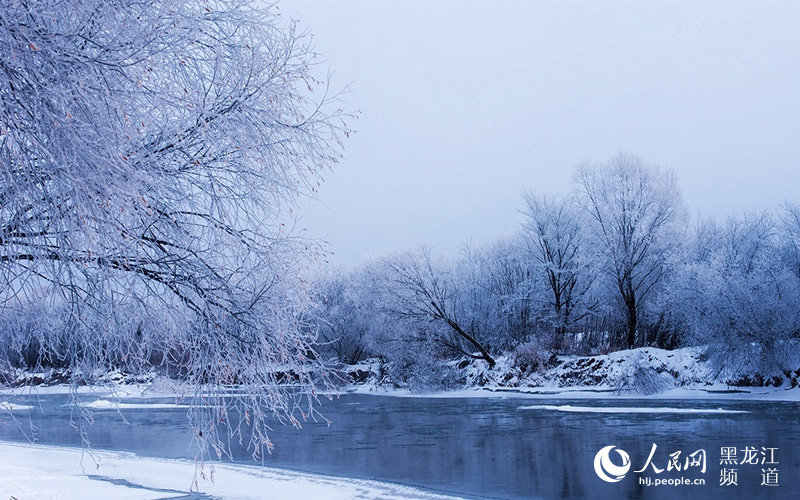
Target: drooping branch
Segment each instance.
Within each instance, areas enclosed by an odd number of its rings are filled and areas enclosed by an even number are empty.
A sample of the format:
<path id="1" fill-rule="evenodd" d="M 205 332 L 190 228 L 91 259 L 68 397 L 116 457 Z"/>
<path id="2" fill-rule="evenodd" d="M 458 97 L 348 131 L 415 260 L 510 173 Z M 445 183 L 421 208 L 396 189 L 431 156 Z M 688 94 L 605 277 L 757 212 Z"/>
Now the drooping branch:
<path id="1" fill-rule="evenodd" d="M 342 139 L 350 133 L 336 95 L 310 73 L 316 57 L 309 38 L 281 19 L 276 9 L 248 1 L 151 0 L 111 2 L 91 0 L 77 2 L 9 0 L 0 12 L 0 316 L 34 318 L 46 303 L 53 317 L 36 343 L 47 356 L 31 357 L 31 369 L 44 358 L 68 360 L 70 368 L 97 375 L 109 366 L 134 371 L 157 367 L 194 385 L 199 393 L 235 382 L 252 397 L 224 400 L 192 423 L 208 437 L 216 436 L 218 419 L 246 413 L 253 424 L 250 441 L 256 453 L 269 445 L 265 420 L 270 414 L 296 424 L 297 395 L 313 402 L 315 381 L 325 377 L 313 354 L 314 333 L 301 319 L 310 302 L 303 271 L 317 252 L 317 246 L 292 232 L 297 198 L 311 194 L 325 172 L 341 158 Z M 21 323 L 10 332 L 21 351 L 30 328 Z M 289 367 L 295 373 L 292 388 L 275 374 L 277 365 Z"/>

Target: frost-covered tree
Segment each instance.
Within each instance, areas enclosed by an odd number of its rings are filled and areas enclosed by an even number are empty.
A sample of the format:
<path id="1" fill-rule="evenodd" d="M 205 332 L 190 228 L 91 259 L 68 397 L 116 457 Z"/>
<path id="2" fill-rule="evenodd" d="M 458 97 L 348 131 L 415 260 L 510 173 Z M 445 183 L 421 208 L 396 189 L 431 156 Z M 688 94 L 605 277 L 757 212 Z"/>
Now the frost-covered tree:
<path id="1" fill-rule="evenodd" d="M 729 217 L 723 230 L 720 245 L 722 264 L 726 269 L 734 269 L 744 275 L 753 272 L 760 261 L 777 257 L 775 250 L 776 225 L 772 216 L 766 212 L 760 213 L 746 213 L 741 216 L 733 216 Z"/>
<path id="2" fill-rule="evenodd" d="M 316 285 L 317 295 L 314 316 L 319 336 L 319 352 L 324 353 L 331 353 L 337 361 L 347 364 L 353 364 L 363 360 L 370 352 L 369 344 L 374 335 L 374 331 L 381 323 L 374 278 L 363 269 L 348 273 L 338 272 L 320 278 Z"/>
<path id="3" fill-rule="evenodd" d="M 690 242 L 686 251 L 689 260 L 695 262 L 708 262 L 721 247 L 722 243 L 723 233 L 722 229 L 715 219 L 700 217 L 694 225 L 689 241 Z"/>
<path id="4" fill-rule="evenodd" d="M 473 331 L 468 331 L 459 315 L 461 296 L 461 292 L 455 285 L 451 272 L 442 265 L 436 265 L 429 249 L 424 247 L 415 251 L 398 254 L 383 259 L 378 266 L 385 296 L 387 312 L 396 318 L 411 323 L 415 322 L 421 325 L 429 323 L 435 327 L 420 329 L 434 338 L 436 342 L 464 355 L 472 358 L 485 360 L 491 369 L 496 363 L 488 349 Z"/>
<path id="5" fill-rule="evenodd" d="M 780 246 L 776 224 L 768 213 L 751 213 L 729 218 L 719 230 L 719 244 L 705 260 L 691 260 L 677 270 L 669 286 L 674 311 L 689 332 L 694 343 L 707 346 L 708 353 L 721 375 L 733 381 L 742 379 L 757 383 L 750 377 L 781 375 L 781 369 L 792 369 L 798 352 L 797 340 L 800 333 L 800 282 L 780 257 Z"/>
<path id="6" fill-rule="evenodd" d="M 599 251 L 600 270 L 607 280 L 612 294 L 619 302 L 624 312 L 625 343 L 628 348 L 636 346 L 640 320 L 644 304 L 664 274 L 664 264 L 667 252 L 678 243 L 671 233 L 672 225 L 680 218 L 681 200 L 672 172 L 645 163 L 639 158 L 621 153 L 604 164 L 585 164 L 578 167 L 574 179 L 577 189 L 577 199 L 588 218 L 588 226 Z"/>
<path id="7" fill-rule="evenodd" d="M 568 328 L 591 313 L 591 304 L 587 303 L 588 293 L 594 278 L 587 264 L 585 242 L 578 215 L 571 200 L 563 197 L 538 196 L 531 192 L 527 192 L 522 195 L 526 205 L 523 211 L 526 219 L 523 225 L 529 243 L 530 253 L 543 273 L 549 292 L 549 320 L 553 327 L 556 343 L 561 343 Z"/>
<path id="8" fill-rule="evenodd" d="M 701 267 L 709 265 L 721 252 L 724 233 L 722 226 L 714 219 L 699 216 L 686 232 L 683 243 L 671 252 L 665 264 L 666 271 L 658 291 L 651 299 L 645 319 L 649 333 L 654 334 L 645 340 L 645 345 L 654 345 L 661 348 L 672 348 L 698 342 L 697 337 L 693 335 L 687 318 L 693 318 L 699 301 L 705 300 L 698 293 L 697 285 L 690 276 Z"/>
<path id="9" fill-rule="evenodd" d="M 786 264 L 797 276 L 800 281 L 800 204 L 792 203 L 785 203 L 782 208 L 781 240 L 783 244 L 783 254 Z"/>
<path id="10" fill-rule="evenodd" d="M 516 345 L 528 341 L 534 332 L 541 297 L 537 296 L 531 262 L 527 259 L 525 242 L 522 237 L 516 236 L 499 240 L 490 245 L 478 247 L 470 245 L 465 246 L 461 256 L 454 264 L 454 286 L 459 290 L 458 315 L 465 324 L 492 349 L 512 350 Z"/>
<path id="11" fill-rule="evenodd" d="M 313 357 L 313 336 L 297 322 L 309 299 L 299 272 L 316 251 L 314 244 L 292 235 L 293 202 L 316 188 L 321 173 L 340 156 L 340 138 L 349 133 L 324 86 L 310 75 L 315 58 L 307 39 L 273 9 L 233 0 L 37 1 L 7 0 L 0 9 L 0 283 L 3 315 L 20 318 L 42 306 L 58 312 L 60 339 L 39 338 L 37 363 L 57 359 L 89 381 L 122 358 L 129 370 L 155 361 L 205 391 L 235 383 L 247 389 L 241 398 L 216 401 L 195 413 L 196 434 L 218 445 L 215 422 L 237 420 L 250 422 L 255 451 L 270 445 L 264 420 L 272 414 L 295 423 L 308 414 L 280 381 L 289 371 L 303 394 L 314 389 L 308 365 Z"/>

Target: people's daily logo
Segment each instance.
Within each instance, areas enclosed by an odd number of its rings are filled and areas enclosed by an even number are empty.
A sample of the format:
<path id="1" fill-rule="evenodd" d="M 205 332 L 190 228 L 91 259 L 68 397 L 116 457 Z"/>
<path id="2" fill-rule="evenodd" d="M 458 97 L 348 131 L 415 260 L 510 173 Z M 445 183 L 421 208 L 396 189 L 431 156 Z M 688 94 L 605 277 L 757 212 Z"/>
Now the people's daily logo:
<path id="1" fill-rule="evenodd" d="M 613 444 L 601 449 L 596 455 L 594 461 L 594 468 L 596 473 L 602 480 L 612 483 L 617 482 L 624 478 L 626 473 L 631 469 L 631 464 L 629 456 L 624 450 L 616 448 Z M 612 461 L 611 455 L 611 451 L 615 451 L 621 460 L 621 463 L 617 464 Z"/>

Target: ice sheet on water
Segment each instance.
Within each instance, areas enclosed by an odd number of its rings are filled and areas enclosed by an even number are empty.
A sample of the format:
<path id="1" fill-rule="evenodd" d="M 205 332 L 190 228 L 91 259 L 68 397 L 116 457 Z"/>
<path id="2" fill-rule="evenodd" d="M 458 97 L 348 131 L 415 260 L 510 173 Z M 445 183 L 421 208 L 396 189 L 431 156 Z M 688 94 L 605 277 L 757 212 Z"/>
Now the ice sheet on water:
<path id="1" fill-rule="evenodd" d="M 0 411 L 25 411 L 33 409 L 35 407 L 28 405 L 23 405 L 12 403 L 3 400 L 0 404 Z"/>
<path id="2" fill-rule="evenodd" d="M 520 406 L 519 409 L 526 410 L 534 410 L 555 411 L 579 413 L 618 413 L 629 414 L 633 413 L 654 414 L 734 414 L 749 413 L 748 411 L 717 408 L 686 408 L 664 407 L 612 407 L 590 406 L 552 405 L 529 405 L 525 406 Z"/>
<path id="3" fill-rule="evenodd" d="M 184 404 L 166 403 L 127 403 L 99 399 L 89 403 L 79 405 L 83 407 L 98 410 L 114 410 L 137 409 L 166 409 L 189 408 L 189 405 Z"/>

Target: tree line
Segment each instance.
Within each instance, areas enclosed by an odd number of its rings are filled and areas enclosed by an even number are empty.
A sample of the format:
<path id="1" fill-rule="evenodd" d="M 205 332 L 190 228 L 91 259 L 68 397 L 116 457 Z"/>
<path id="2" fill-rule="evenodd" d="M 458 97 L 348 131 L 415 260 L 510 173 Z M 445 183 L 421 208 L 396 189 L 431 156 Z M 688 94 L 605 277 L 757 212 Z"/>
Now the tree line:
<path id="1" fill-rule="evenodd" d="M 315 316 L 323 354 L 343 363 L 354 363 L 375 356 L 389 363 L 399 383 L 437 381 L 448 363 L 460 359 L 481 359 L 492 369 L 499 354 L 526 355 L 542 361 L 556 354 L 594 354 L 648 346 L 670 349 L 701 345 L 719 372 L 733 377 L 770 376 L 795 367 L 800 326 L 800 205 L 785 203 L 773 211 L 735 213 L 720 221 L 702 217 L 690 218 L 685 208 L 673 173 L 623 152 L 604 163 L 581 164 L 574 171 L 572 192 L 554 196 L 527 191 L 522 196 L 524 222 L 514 236 L 481 246 L 466 244 L 455 258 L 435 257 L 426 246 L 372 260 L 351 271 L 330 273 L 319 280 Z"/>

